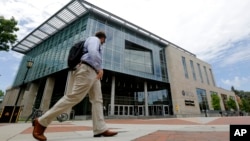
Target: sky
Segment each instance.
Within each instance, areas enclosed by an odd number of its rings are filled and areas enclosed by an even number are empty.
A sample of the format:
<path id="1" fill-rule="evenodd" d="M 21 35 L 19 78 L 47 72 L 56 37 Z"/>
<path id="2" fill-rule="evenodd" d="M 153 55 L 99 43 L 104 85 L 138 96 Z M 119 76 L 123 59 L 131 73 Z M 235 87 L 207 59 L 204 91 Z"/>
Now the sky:
<path id="1" fill-rule="evenodd" d="M 155 34 L 195 54 L 200 59 L 211 64 L 217 86 L 230 91 L 232 85 L 236 90 L 250 91 L 250 13 L 250 0 L 121 0 L 86 0 L 89 2 L 126 20 Z M 17 33 L 19 41 L 40 25 L 70 1 L 71 0 L 0 0 L 0 14 L 6 18 L 14 17 L 18 22 L 18 26 L 20 29 Z M 13 51 L 6 52 L 0 51 L 0 90 L 4 91 L 12 86 L 23 55 Z"/>

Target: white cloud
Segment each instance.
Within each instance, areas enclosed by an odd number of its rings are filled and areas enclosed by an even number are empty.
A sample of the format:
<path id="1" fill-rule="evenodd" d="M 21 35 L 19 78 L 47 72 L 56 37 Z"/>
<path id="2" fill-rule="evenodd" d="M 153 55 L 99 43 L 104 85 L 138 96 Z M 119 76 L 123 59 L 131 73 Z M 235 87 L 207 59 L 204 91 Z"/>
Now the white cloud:
<path id="1" fill-rule="evenodd" d="M 215 61 L 219 58 L 224 59 L 224 51 L 230 48 L 232 43 L 233 43 L 246 38 L 250 31 L 250 14 L 245 14 L 250 12 L 250 0 L 244 0 L 239 1 L 231 0 L 187 0 L 155 0 L 157 1 L 149 0 L 128 0 L 124 1 L 110 0 L 103 1 L 99 0 L 87 0 L 92 3 L 105 9 L 127 20 L 152 32 L 171 42 L 172 42 L 189 51 L 196 54 L 200 59 L 207 61 Z"/>
<path id="2" fill-rule="evenodd" d="M 60 0 L 41 0 L 37 1 L 31 0 L 10 0 L 6 1 L 0 1 L 1 16 L 3 14 L 5 18 L 9 18 L 13 16 L 18 22 L 18 27 L 21 29 L 17 32 L 18 38 L 20 40 L 30 33 L 33 29 L 37 27 L 47 19 L 70 1 L 71 0 L 64 0 L 58 1 Z"/>
<path id="3" fill-rule="evenodd" d="M 8 61 L 8 59 L 6 57 L 2 56 L 0 56 L 0 61 L 3 62 Z"/>
<path id="4" fill-rule="evenodd" d="M 17 59 L 20 59 L 21 60 L 23 56 L 24 55 L 13 51 L 10 51 L 11 56 Z"/>
<path id="5" fill-rule="evenodd" d="M 109 0 L 104 1 L 100 0 L 87 0 L 90 2 L 127 20 L 160 36 L 169 41 L 174 43 L 187 50 L 196 54 L 200 58 L 207 61 L 215 60 L 213 58 L 223 57 L 223 52 L 229 48 L 231 43 L 235 42 L 242 39 L 250 33 L 250 14 L 247 14 L 250 8 L 250 0 L 244 0 L 239 1 L 231 0 L 202 0 L 204 1 L 196 0 L 174 0 L 176 1 L 168 0 L 157 0 L 157 2 L 152 0 L 127 0 L 125 1 Z M 18 33 L 19 40 L 25 36 L 47 19 L 53 14 L 70 1 L 71 0 L 45 0 L 41 1 L 27 0 L 11 0 L 2 2 L 0 7 L 2 14 L 9 16 L 14 16 L 19 22 L 20 31 Z"/>
<path id="6" fill-rule="evenodd" d="M 227 85 L 228 86 L 234 86 L 236 88 L 242 87 L 240 86 L 247 84 L 245 83 L 250 83 L 250 77 L 241 77 L 235 76 L 234 78 L 230 80 L 231 79 L 224 79 L 226 80 L 223 79 L 221 80 L 223 84 Z"/>
<path id="7" fill-rule="evenodd" d="M 18 69 L 20 64 L 14 64 L 11 66 L 11 70 L 14 72 L 11 73 L 11 77 L 13 77 L 13 78 L 17 75 Z"/>
<path id="8" fill-rule="evenodd" d="M 22 59 L 23 55 L 23 54 L 18 53 L 11 50 L 9 52 L 1 51 L 0 53 L 1 57 L 0 55 L 0 60 L 1 62 L 14 61 L 12 60 L 16 61 L 20 61 Z"/>
<path id="9" fill-rule="evenodd" d="M 224 66 L 235 64 L 239 62 L 249 62 L 250 58 L 250 49 L 248 46 L 249 49 L 245 48 L 247 49 L 242 48 L 238 48 L 231 53 L 233 54 L 228 55 L 225 59 L 222 64 Z"/>

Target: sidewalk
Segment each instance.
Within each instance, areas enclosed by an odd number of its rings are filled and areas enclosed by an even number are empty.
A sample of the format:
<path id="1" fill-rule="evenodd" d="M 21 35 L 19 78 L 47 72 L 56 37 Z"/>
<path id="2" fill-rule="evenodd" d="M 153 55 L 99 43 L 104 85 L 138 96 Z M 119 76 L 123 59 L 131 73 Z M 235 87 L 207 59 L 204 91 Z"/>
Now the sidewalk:
<path id="1" fill-rule="evenodd" d="M 167 118 L 161 119 L 107 119 L 106 121 L 109 127 L 113 130 L 119 132 L 118 136 L 110 137 L 93 138 L 92 127 L 92 120 L 76 121 L 69 121 L 61 123 L 54 121 L 47 129 L 45 133 L 47 137 L 48 141 L 229 141 L 229 124 L 246 124 L 250 125 L 250 116 L 245 116 L 243 117 L 210 117 L 188 118 Z M 32 132 L 33 128 L 30 123 L 24 123 L 21 122 L 13 124 L 8 124 L 4 123 L 0 124 L 0 141 L 36 141 L 32 136 Z"/>

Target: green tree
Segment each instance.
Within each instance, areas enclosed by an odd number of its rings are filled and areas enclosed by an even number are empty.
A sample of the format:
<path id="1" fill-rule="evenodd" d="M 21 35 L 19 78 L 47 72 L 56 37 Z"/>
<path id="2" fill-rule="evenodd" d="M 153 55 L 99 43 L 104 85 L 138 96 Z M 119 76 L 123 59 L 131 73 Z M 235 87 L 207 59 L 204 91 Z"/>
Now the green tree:
<path id="1" fill-rule="evenodd" d="M 240 97 L 241 101 L 239 104 L 241 110 L 243 111 L 250 112 L 250 92 L 246 92 L 242 90 L 236 90 L 232 85 L 231 89 L 234 93 Z"/>
<path id="2" fill-rule="evenodd" d="M 226 104 L 227 104 L 228 108 L 230 109 L 237 110 L 237 108 L 235 100 L 230 97 Z"/>
<path id="3" fill-rule="evenodd" d="M 250 112 L 250 102 L 248 100 L 244 99 L 242 99 L 242 103 L 241 110 L 246 112 Z"/>
<path id="4" fill-rule="evenodd" d="M 17 39 L 17 35 L 14 32 L 18 31 L 19 29 L 20 28 L 16 27 L 17 26 L 17 22 L 14 18 L 13 16 L 11 19 L 6 19 L 2 16 L 0 16 L 0 51 L 9 51 L 10 47 L 14 44 Z"/>
<path id="5" fill-rule="evenodd" d="M 4 94 L 4 93 L 1 89 L 0 91 L 0 97 L 5 95 Z"/>
<path id="6" fill-rule="evenodd" d="M 214 109 L 215 110 L 221 110 L 220 101 L 220 97 L 216 94 L 212 93 L 214 94 L 211 94 L 211 101 L 212 99 L 211 103 L 212 101 L 212 105 Z"/>

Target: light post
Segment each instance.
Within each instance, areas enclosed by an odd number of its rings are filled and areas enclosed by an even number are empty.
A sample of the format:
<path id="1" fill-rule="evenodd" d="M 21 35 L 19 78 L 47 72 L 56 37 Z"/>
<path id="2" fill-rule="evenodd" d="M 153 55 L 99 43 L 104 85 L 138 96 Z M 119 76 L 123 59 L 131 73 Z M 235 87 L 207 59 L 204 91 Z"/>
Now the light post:
<path id="1" fill-rule="evenodd" d="M 19 100 L 19 98 L 21 94 L 23 85 L 26 78 L 29 70 L 33 65 L 34 62 L 32 60 L 28 60 L 26 64 L 27 70 L 25 74 L 24 78 L 21 85 L 20 84 L 20 88 L 17 99 L 16 100 L 15 105 L 16 107 Z"/>

